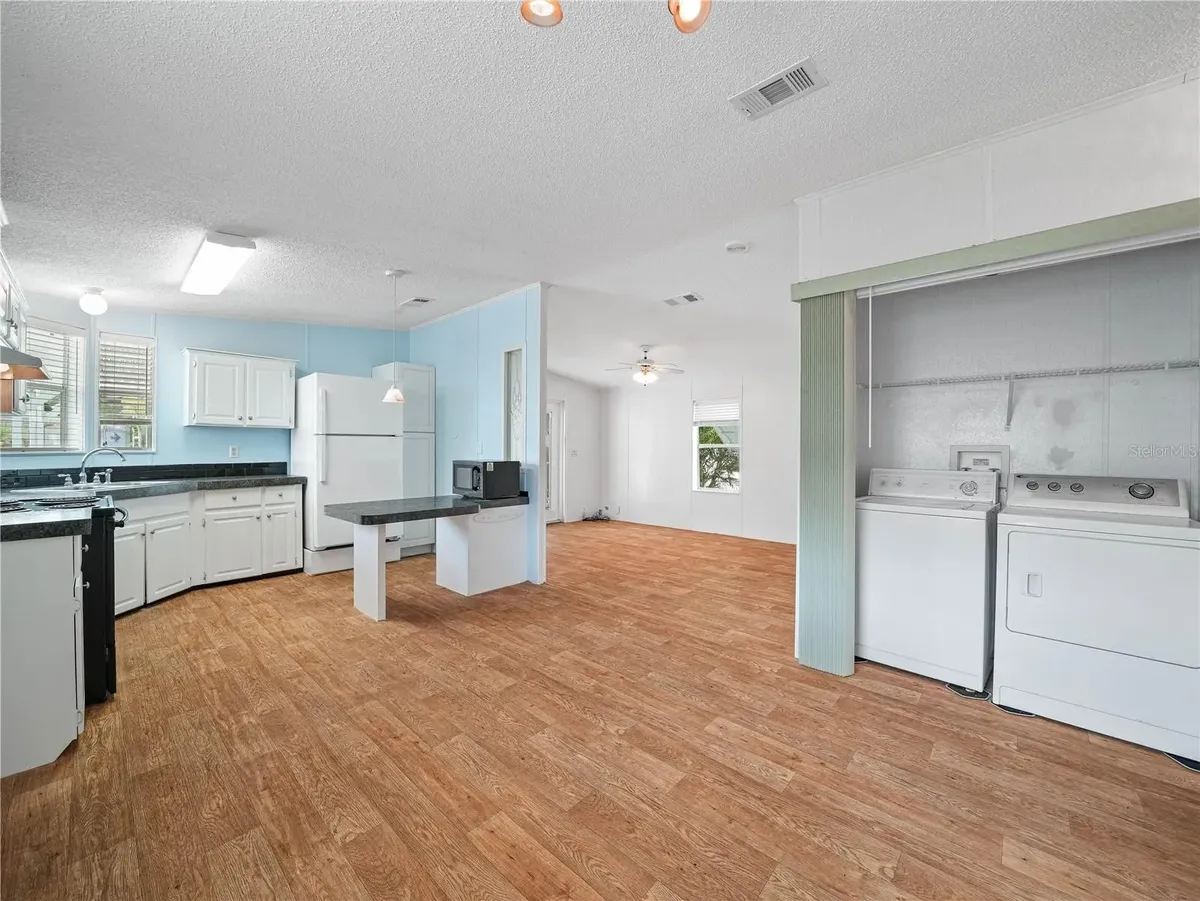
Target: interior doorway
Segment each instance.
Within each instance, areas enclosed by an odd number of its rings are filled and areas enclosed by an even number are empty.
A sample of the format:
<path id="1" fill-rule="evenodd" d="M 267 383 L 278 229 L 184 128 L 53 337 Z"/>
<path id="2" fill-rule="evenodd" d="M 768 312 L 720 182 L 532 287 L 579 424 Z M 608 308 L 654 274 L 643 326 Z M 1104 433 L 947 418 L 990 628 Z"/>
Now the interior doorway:
<path id="1" fill-rule="evenodd" d="M 544 500 L 547 523 L 559 522 L 563 521 L 563 488 L 565 480 L 563 445 L 565 410 L 565 400 L 548 400 L 544 425 L 545 457 L 545 491 Z"/>

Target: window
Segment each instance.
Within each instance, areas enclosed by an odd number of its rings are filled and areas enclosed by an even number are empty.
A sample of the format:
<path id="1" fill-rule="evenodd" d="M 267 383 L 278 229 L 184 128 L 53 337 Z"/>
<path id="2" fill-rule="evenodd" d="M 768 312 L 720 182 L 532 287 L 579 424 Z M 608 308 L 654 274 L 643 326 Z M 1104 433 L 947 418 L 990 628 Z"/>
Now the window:
<path id="1" fill-rule="evenodd" d="M 9 382 L 13 389 L 11 412 L 0 413 L 0 447 L 7 449 L 37 451 L 78 451 L 82 449 L 83 429 L 83 408 L 81 376 L 84 358 L 85 336 L 83 330 L 61 324 L 31 319 L 25 331 L 25 351 L 40 358 L 48 379 Z"/>
<path id="2" fill-rule="evenodd" d="M 694 402 L 693 424 L 694 440 L 693 466 L 694 472 L 693 489 L 700 491 L 715 491 L 737 493 L 740 489 L 740 401 Z"/>
<path id="3" fill-rule="evenodd" d="M 524 352 L 522 348 L 516 348 L 504 352 L 504 459 L 524 461 L 525 430 L 524 425 Z"/>
<path id="4" fill-rule="evenodd" d="M 139 450 L 153 450 L 154 443 L 155 344 L 152 338 L 129 336 L 101 332 L 99 336 L 98 385 L 98 443 L 102 446 Z"/>

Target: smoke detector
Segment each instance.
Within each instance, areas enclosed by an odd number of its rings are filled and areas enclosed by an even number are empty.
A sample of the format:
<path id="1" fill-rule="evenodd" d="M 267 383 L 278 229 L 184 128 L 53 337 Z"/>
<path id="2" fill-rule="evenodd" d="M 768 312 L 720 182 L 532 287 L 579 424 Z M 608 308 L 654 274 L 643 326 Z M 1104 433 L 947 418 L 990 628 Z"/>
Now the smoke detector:
<path id="1" fill-rule="evenodd" d="M 669 298 L 663 301 L 666 305 L 674 307 L 680 305 L 697 303 L 701 301 L 702 297 L 695 293 L 686 293 L 678 296 Z"/>
<path id="2" fill-rule="evenodd" d="M 728 99 L 747 120 L 755 120 L 793 101 L 809 94 L 827 85 L 827 80 L 817 70 L 810 57 L 765 79 L 751 88 Z"/>

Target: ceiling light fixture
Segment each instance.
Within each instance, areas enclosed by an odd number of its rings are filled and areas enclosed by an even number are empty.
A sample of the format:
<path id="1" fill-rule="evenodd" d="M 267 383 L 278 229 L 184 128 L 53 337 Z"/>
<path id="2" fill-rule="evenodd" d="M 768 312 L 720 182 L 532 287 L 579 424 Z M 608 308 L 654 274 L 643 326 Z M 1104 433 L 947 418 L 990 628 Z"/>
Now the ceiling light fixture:
<path id="1" fill-rule="evenodd" d="M 212 232 L 206 235 L 182 283 L 181 292 L 200 295 L 219 295 L 257 248 L 253 240 L 241 236 Z"/>
<path id="2" fill-rule="evenodd" d="M 392 335 L 393 339 L 392 370 L 393 380 L 382 399 L 383 403 L 404 403 L 405 399 L 401 390 L 397 385 L 395 380 L 396 370 L 396 334 L 398 303 L 397 294 L 397 284 L 399 279 L 408 273 L 404 269 L 390 268 L 385 271 L 385 275 L 393 281 L 393 295 L 392 304 L 393 322 Z"/>
<path id="3" fill-rule="evenodd" d="M 632 377 L 634 381 L 644 386 L 647 386 L 657 381 L 659 376 L 654 370 L 648 369 L 639 369 L 633 373 Z"/>
<path id="4" fill-rule="evenodd" d="M 563 12 L 560 0 L 523 0 L 520 8 L 522 17 L 531 24 L 540 27 L 552 27 L 559 24 L 563 18 Z"/>
<path id="5" fill-rule="evenodd" d="M 667 4 L 677 29 L 684 34 L 690 34 L 699 30 L 706 22 L 711 10 L 711 0 L 668 0 Z"/>
<path id="6" fill-rule="evenodd" d="M 106 299 L 102 295 L 102 290 L 97 288 L 88 288 L 81 296 L 79 300 L 79 307 L 86 313 L 92 316 L 96 316 L 104 314 L 107 310 L 108 306 Z"/>

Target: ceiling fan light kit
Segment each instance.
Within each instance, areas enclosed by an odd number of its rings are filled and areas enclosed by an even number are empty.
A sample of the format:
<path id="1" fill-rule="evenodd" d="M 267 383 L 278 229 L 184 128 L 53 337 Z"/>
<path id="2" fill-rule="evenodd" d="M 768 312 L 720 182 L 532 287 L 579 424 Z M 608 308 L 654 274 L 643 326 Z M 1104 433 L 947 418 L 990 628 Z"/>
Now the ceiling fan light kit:
<path id="1" fill-rule="evenodd" d="M 523 0 L 520 9 L 522 17 L 529 23 L 538 27 L 552 27 L 559 24 L 563 18 L 563 12 L 560 0 Z"/>
<path id="2" fill-rule="evenodd" d="M 706 23 L 711 10 L 711 0 L 668 0 L 667 5 L 677 30 L 685 34 L 695 33 Z M 520 6 L 521 16 L 529 23 L 538 27 L 554 27 L 563 21 L 563 10 L 560 0 L 523 0 Z"/>
<path id="3" fill-rule="evenodd" d="M 668 0 L 667 5 L 676 27 L 681 33 L 692 34 L 699 30 L 706 22 L 711 10 L 711 0 Z"/>
<path id="4" fill-rule="evenodd" d="M 649 358 L 650 345 L 642 345 L 643 354 L 642 359 L 631 363 L 622 363 L 608 371 L 615 371 L 632 370 L 632 377 L 635 382 L 645 387 L 657 381 L 662 373 L 675 374 L 680 374 L 684 371 L 673 363 L 657 363 Z"/>

